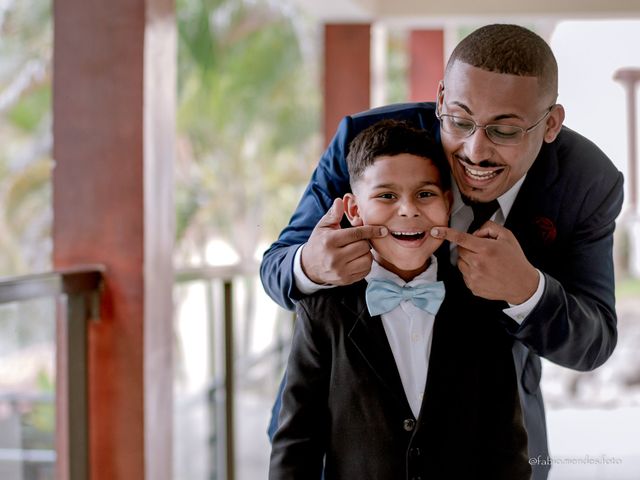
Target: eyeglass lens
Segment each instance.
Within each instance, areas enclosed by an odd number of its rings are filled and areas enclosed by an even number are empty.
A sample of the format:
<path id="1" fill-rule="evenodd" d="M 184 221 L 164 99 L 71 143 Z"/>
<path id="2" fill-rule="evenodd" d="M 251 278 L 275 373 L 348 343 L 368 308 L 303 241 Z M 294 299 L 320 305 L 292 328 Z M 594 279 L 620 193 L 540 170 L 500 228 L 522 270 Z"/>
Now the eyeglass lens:
<path id="1" fill-rule="evenodd" d="M 478 127 L 485 130 L 488 137 L 493 141 L 497 143 L 508 144 L 518 143 L 522 139 L 524 132 L 522 128 L 510 125 L 493 124 L 484 126 L 478 126 L 471 120 L 446 114 L 441 116 L 442 128 L 448 133 L 465 137 L 472 135 Z"/>

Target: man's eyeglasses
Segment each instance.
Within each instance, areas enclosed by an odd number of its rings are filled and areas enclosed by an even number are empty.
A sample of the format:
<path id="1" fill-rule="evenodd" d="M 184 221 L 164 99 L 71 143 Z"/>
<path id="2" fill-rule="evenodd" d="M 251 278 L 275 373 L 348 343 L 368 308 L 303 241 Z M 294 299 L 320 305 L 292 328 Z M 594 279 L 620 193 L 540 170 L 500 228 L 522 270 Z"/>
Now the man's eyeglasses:
<path id="1" fill-rule="evenodd" d="M 461 138 L 469 137 L 475 133 L 477 129 L 484 129 L 487 136 L 493 143 L 501 145 L 517 145 L 523 140 L 524 136 L 533 130 L 547 118 L 555 105 L 550 106 L 542 117 L 531 126 L 526 129 L 515 125 L 497 124 L 478 125 L 471 119 L 454 115 L 445 114 L 441 114 L 439 107 L 436 110 L 436 115 L 440 122 L 442 131 Z"/>

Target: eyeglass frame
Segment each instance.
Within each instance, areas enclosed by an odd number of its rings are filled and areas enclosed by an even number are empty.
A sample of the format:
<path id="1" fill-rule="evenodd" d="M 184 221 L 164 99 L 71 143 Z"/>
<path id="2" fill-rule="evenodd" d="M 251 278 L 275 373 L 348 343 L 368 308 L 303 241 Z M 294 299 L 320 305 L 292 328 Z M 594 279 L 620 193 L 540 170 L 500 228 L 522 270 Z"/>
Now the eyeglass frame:
<path id="1" fill-rule="evenodd" d="M 442 117 L 449 117 L 455 119 L 461 119 L 472 123 L 473 127 L 469 133 L 465 135 L 461 135 L 445 130 L 444 131 L 459 138 L 469 138 L 479 129 L 484 129 L 488 139 L 493 143 L 497 145 L 504 145 L 511 146 L 520 144 L 525 136 L 536 128 L 546 119 L 557 104 L 555 103 L 548 107 L 543 116 L 531 126 L 525 129 L 516 125 L 502 124 L 494 124 L 478 125 L 473 119 L 449 114 L 442 114 L 440 111 L 441 97 L 436 105 L 436 116 L 440 123 L 442 129 Z M 518 137 L 518 141 L 515 143 L 501 143 L 493 138 L 486 130 L 491 127 L 508 127 L 517 129 L 521 131 L 522 135 Z"/>

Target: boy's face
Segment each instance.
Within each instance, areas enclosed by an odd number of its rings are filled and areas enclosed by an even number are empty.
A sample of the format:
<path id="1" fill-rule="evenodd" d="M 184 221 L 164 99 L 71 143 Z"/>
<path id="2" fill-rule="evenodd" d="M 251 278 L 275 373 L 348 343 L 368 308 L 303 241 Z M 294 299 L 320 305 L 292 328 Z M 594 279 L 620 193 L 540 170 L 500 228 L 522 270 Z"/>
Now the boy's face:
<path id="1" fill-rule="evenodd" d="M 408 154 L 401 154 L 393 156 L 379 156 L 363 173 L 353 186 L 353 193 L 344 196 L 345 213 L 353 226 L 368 225 L 386 226 L 389 231 L 387 236 L 371 240 L 374 258 L 384 267 L 398 275 L 406 281 L 410 280 L 427 268 L 430 257 L 443 241 L 429 236 L 430 229 L 434 226 L 448 226 L 451 201 L 451 191 L 443 192 L 439 171 L 430 159 Z"/>

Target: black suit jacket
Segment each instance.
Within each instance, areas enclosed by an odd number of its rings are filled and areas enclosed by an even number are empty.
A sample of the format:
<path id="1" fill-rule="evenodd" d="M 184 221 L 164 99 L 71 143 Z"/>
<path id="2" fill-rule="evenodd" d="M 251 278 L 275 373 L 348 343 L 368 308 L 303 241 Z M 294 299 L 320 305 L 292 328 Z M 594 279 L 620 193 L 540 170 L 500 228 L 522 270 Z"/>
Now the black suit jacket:
<path id="1" fill-rule="evenodd" d="M 503 302 L 485 302 L 484 306 L 513 338 L 513 362 L 519 382 L 519 391 L 528 437 L 530 458 L 548 455 L 544 409 L 539 384 L 541 372 L 540 355 L 565 367 L 585 371 L 598 367 L 611 355 L 617 340 L 612 249 L 615 220 L 621 209 L 623 197 L 623 178 L 607 157 L 590 141 L 564 126 L 555 141 L 543 145 L 523 184 L 505 224 L 515 235 L 529 261 L 545 274 L 546 286 L 541 300 L 520 326 L 502 312 Z M 302 297 L 295 287 L 292 265 L 296 250 L 306 241 L 317 222 L 330 207 L 333 199 L 349 191 L 349 178 L 345 160 L 350 141 L 363 129 L 384 118 L 402 119 L 427 130 L 439 139 L 439 124 L 434 116 L 434 103 L 417 103 L 382 107 L 343 119 L 333 140 L 323 155 L 289 224 L 265 254 L 261 267 L 262 282 L 270 296 L 281 305 L 290 308 Z M 546 478 L 549 466 L 534 466 L 534 480 Z"/>
<path id="2" fill-rule="evenodd" d="M 513 340 L 483 304 L 467 290 L 456 272 L 445 275 L 446 296 L 435 321 L 425 394 L 419 417 L 413 418 L 380 317 L 369 316 L 364 299 L 365 282 L 321 292 L 301 301 L 297 307 L 298 317 L 287 372 L 287 383 L 283 394 L 279 428 L 274 436 L 269 480 L 320 479 L 325 454 L 325 479 L 393 480 L 423 478 L 485 478 L 515 480 L 530 478 L 531 472 L 516 375 L 511 354 Z"/>

